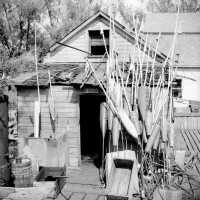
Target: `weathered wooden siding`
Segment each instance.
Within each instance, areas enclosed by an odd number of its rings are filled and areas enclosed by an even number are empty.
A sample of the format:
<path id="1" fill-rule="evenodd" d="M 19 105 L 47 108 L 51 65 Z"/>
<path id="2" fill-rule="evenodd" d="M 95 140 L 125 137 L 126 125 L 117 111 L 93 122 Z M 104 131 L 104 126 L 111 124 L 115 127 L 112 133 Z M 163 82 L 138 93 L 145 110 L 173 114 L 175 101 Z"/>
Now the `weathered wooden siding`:
<path id="1" fill-rule="evenodd" d="M 177 114 L 175 117 L 175 149 L 178 150 L 185 150 L 187 154 L 189 154 L 195 152 L 197 153 L 196 149 L 200 150 L 199 148 L 200 142 L 200 117 L 199 113 L 196 113 L 192 114 Z"/>
<path id="2" fill-rule="evenodd" d="M 175 127 L 178 129 L 184 129 L 188 130 L 192 129 L 196 129 L 200 130 L 200 117 L 199 113 L 194 113 L 190 114 L 176 114 L 175 119 Z"/>
<path id="3" fill-rule="evenodd" d="M 71 87 L 65 86 L 53 86 L 53 94 L 55 102 L 55 110 L 56 114 L 55 127 L 55 131 L 54 131 L 50 116 L 48 99 L 49 97 L 49 89 L 40 89 L 41 95 L 41 138 L 48 138 L 52 137 L 60 138 L 66 138 L 66 145 L 64 151 L 66 151 L 66 162 L 67 166 L 72 168 L 80 166 L 80 142 L 79 113 L 79 97 L 78 92 Z M 37 89 L 18 89 L 18 93 L 17 97 L 18 101 L 18 133 L 19 137 L 29 137 L 34 131 L 34 101 L 37 100 Z M 49 145 L 45 148 L 50 148 Z M 52 152 L 47 150 L 47 151 L 51 153 Z"/>
<path id="4" fill-rule="evenodd" d="M 49 63 L 62 63 L 81 62 L 85 62 L 85 58 L 87 57 L 87 54 L 81 52 L 70 48 L 61 46 L 54 52 L 50 55 L 45 58 L 44 62 Z M 85 27 L 85 28 L 70 39 L 64 43 L 66 43 L 66 44 L 83 50 L 89 52 L 89 38 L 88 31 L 90 30 L 94 30 L 107 29 L 108 31 L 109 27 L 103 22 L 99 21 L 94 21 L 94 22 Z M 136 47 L 135 46 L 134 44 L 129 41 L 126 37 L 124 37 L 118 33 L 116 33 L 115 36 L 115 45 L 114 43 L 115 48 L 119 55 L 119 61 L 129 61 L 130 56 L 135 56 L 139 53 L 142 58 L 143 54 L 139 51 L 134 51 Z M 96 58 L 90 58 L 92 63 L 93 62 L 102 62 L 102 59 Z M 147 57 L 145 54 L 144 59 L 144 61 Z"/>

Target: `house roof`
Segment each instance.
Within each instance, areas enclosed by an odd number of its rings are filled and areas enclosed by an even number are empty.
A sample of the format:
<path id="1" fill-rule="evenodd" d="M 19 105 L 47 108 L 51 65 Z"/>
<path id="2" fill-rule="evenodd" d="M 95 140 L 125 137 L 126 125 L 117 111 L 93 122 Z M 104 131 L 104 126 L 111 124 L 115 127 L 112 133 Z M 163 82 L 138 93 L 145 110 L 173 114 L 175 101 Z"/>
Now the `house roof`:
<path id="1" fill-rule="evenodd" d="M 40 86 L 47 87 L 49 84 L 49 79 L 48 70 L 50 71 L 51 75 L 51 81 L 59 83 L 60 82 L 66 82 L 71 81 L 74 77 L 75 76 L 80 73 L 80 72 L 84 66 L 83 64 L 60 64 L 58 65 L 40 65 L 39 68 L 38 74 L 39 84 Z M 37 86 L 37 79 L 36 72 L 28 72 L 26 73 L 20 74 L 11 80 L 15 86 L 29 86 L 33 87 Z"/>
<path id="2" fill-rule="evenodd" d="M 42 87 L 48 87 L 49 85 L 49 79 L 48 70 L 50 70 L 51 76 L 51 80 L 52 84 L 57 84 L 78 85 L 82 85 L 83 82 L 86 85 L 94 86 L 98 86 L 98 82 L 97 81 L 91 72 L 91 70 L 86 71 L 85 65 L 84 63 L 81 63 L 77 64 L 66 64 L 52 65 L 48 66 L 44 64 L 42 68 L 40 65 L 40 69 L 38 73 L 39 85 Z M 32 72 L 30 73 L 26 73 L 18 75 L 16 78 L 12 79 L 13 84 L 18 87 L 36 87 L 37 85 L 37 81 L 36 72 Z M 97 74 L 99 79 L 104 82 L 105 80 L 105 69 L 106 63 L 93 63 L 92 65 Z"/>
<path id="3" fill-rule="evenodd" d="M 200 22 L 199 24 L 200 17 L 200 13 L 181 13 L 179 17 L 180 24 L 175 46 L 174 58 L 179 57 L 179 66 L 186 68 L 188 67 L 193 68 L 198 68 L 200 65 Z M 173 36 L 175 24 L 176 14 L 170 13 L 150 13 L 146 15 L 146 20 L 144 24 L 143 31 L 144 34 L 148 34 L 151 39 L 152 43 L 156 43 L 156 40 L 160 31 L 161 35 L 159 42 L 159 50 L 163 52 L 163 53 L 167 55 L 172 43 L 174 35 Z"/>
<path id="4" fill-rule="evenodd" d="M 98 18 L 103 18 L 109 21 L 110 19 L 110 18 L 107 14 L 102 11 L 98 11 L 98 12 L 88 18 L 81 23 L 77 26 L 73 28 L 72 29 L 69 33 L 68 33 L 58 42 L 63 43 L 65 42 L 71 38 L 81 30 L 87 25 L 89 24 Z M 114 19 L 115 25 L 116 26 L 125 32 L 131 37 L 132 37 L 134 36 L 130 35 L 126 29 L 125 26 L 124 26 L 117 21 L 115 20 Z M 59 44 L 55 43 L 51 45 L 50 49 L 51 51 L 55 49 L 59 46 L 60 46 Z"/>
<path id="5" fill-rule="evenodd" d="M 98 12 L 84 21 L 79 25 L 76 27 L 64 37 L 59 41 L 55 42 L 50 48 L 51 53 L 52 52 L 58 48 L 62 45 L 58 43 L 64 43 L 69 40 L 86 26 L 98 19 L 102 20 L 109 25 L 110 20 L 110 16 L 105 13 L 101 11 L 98 11 Z M 127 28 L 117 21 L 113 19 L 114 21 L 115 28 L 119 30 L 122 35 L 126 35 L 124 37 L 128 40 L 134 44 L 135 42 L 135 37 L 136 37 L 134 32 L 130 32 Z M 162 59 L 166 57 L 165 54 L 163 54 L 159 49 L 157 51 L 157 55 L 156 59 L 160 62 Z M 143 45 L 139 45 L 142 51 L 145 45 L 145 39 L 142 39 L 144 38 L 140 36 L 138 42 Z M 155 47 L 151 44 L 150 43 L 146 45 L 151 49 L 151 50 L 155 52 Z"/>
<path id="6" fill-rule="evenodd" d="M 74 85 L 85 86 L 83 85 L 95 86 L 95 87 L 99 85 L 98 80 L 97 82 L 96 75 L 100 81 L 105 84 L 106 82 L 106 73 L 105 69 L 106 67 L 106 63 L 90 63 L 92 66 L 95 72 L 95 76 L 91 69 L 84 64 L 86 63 L 80 63 L 78 64 L 66 64 L 60 65 L 62 64 L 60 64 L 55 67 L 54 65 L 50 66 L 44 65 L 42 70 L 42 66 L 40 66 L 39 75 L 39 85 L 42 87 L 48 87 L 49 85 L 49 79 L 48 70 L 50 70 L 51 74 L 51 80 L 52 84 L 57 85 L 61 84 L 70 85 Z M 15 86 L 36 87 L 37 85 L 37 79 L 36 74 L 37 73 L 34 72 L 30 73 L 24 73 L 23 76 L 19 75 L 14 79 L 12 81 Z M 156 84 L 159 79 L 160 75 L 162 72 L 162 64 L 156 64 L 155 66 L 155 70 L 154 83 Z M 147 82 L 148 84 L 151 76 L 151 64 L 149 63 L 148 71 L 146 74 L 146 66 L 144 65 L 142 71 L 143 69 L 143 81 L 145 78 L 145 74 L 147 75 Z M 124 68 L 121 64 L 120 67 L 124 69 L 123 78 L 124 82 L 126 81 L 128 72 L 129 71 L 130 63 L 127 63 L 125 67 Z M 168 69 L 167 67 L 165 72 L 166 76 L 166 82 L 168 78 Z M 129 81 L 132 81 L 132 77 L 130 74 L 129 79 Z M 137 65 L 137 63 L 134 64 Z M 152 81 L 151 84 L 153 84 Z"/>
<path id="7" fill-rule="evenodd" d="M 174 31 L 176 20 L 177 13 L 148 13 L 145 18 L 145 20 L 143 26 L 143 32 L 155 33 L 159 32 L 164 33 L 173 33 Z M 199 24 L 200 18 L 200 13 L 179 13 L 178 20 L 178 32 L 181 33 L 200 33 L 200 22 Z"/>

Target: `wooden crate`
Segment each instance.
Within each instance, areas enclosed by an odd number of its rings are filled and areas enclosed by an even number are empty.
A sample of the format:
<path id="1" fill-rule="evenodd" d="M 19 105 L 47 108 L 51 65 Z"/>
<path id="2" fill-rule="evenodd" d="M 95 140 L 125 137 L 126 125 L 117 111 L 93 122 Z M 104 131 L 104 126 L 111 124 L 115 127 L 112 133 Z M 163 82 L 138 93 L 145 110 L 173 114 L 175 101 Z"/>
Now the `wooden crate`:
<path id="1" fill-rule="evenodd" d="M 109 178 L 110 180 L 107 187 L 107 199 L 110 200 L 119 200 L 117 199 L 123 200 L 127 200 L 129 196 L 130 190 L 129 186 L 130 186 L 131 177 L 133 166 L 133 162 L 132 160 L 124 159 L 113 159 L 112 165 L 111 168 L 110 176 Z"/>

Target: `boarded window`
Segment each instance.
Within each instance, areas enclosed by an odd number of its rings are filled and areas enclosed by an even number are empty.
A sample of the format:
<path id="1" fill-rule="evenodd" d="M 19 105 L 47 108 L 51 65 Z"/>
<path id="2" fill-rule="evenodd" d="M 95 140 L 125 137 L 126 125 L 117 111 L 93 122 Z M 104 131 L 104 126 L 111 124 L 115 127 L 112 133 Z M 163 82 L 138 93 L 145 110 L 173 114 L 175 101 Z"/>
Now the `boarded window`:
<path id="1" fill-rule="evenodd" d="M 89 30 L 90 46 L 90 51 L 92 56 L 101 56 L 105 54 L 106 52 L 106 47 L 108 51 L 109 53 L 109 30 L 105 30 L 103 31 L 105 39 L 105 45 L 103 40 L 103 36 L 100 31 L 101 30 L 91 30 L 90 32 Z"/>
<path id="2" fill-rule="evenodd" d="M 172 88 L 172 93 L 173 97 L 180 98 L 182 98 L 182 80 L 180 79 L 176 79 L 173 81 Z"/>

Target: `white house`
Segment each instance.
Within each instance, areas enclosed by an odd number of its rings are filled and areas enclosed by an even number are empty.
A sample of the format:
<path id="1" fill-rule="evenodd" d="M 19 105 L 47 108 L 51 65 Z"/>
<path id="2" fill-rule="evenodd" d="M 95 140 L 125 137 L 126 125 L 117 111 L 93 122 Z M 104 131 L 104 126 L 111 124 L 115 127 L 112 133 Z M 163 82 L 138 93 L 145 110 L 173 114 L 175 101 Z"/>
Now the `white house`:
<path id="1" fill-rule="evenodd" d="M 177 74 L 176 81 L 177 85 L 174 87 L 177 87 L 174 94 L 175 97 L 181 97 L 182 99 L 200 101 L 200 22 L 200 13 L 180 13 L 178 19 L 178 34 L 176 40 L 175 51 L 173 59 L 177 61 Z M 176 13 L 148 13 L 144 22 L 143 31 L 144 34 L 149 36 L 154 44 L 156 39 L 161 32 L 161 36 L 159 42 L 159 50 L 163 52 L 166 56 L 171 46 L 175 28 L 176 17 Z"/>

